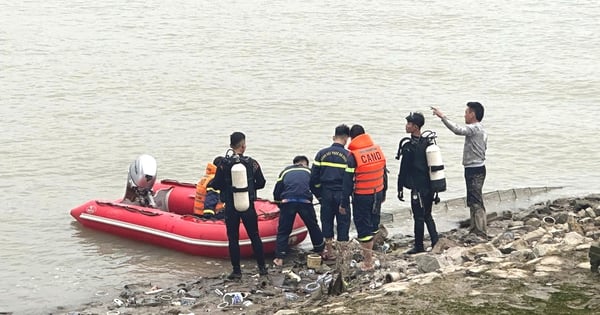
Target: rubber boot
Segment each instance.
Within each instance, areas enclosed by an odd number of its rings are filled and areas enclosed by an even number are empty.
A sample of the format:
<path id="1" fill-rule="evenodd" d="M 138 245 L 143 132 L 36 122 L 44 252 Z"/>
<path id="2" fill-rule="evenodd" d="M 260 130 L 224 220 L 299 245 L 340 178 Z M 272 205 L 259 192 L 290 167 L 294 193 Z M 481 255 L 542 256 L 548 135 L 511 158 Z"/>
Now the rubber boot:
<path id="1" fill-rule="evenodd" d="M 361 269 L 364 271 L 369 271 L 373 269 L 374 268 L 373 253 L 373 240 L 366 242 L 362 242 L 361 244 L 363 255 L 363 261 Z"/>
<path id="2" fill-rule="evenodd" d="M 333 246 L 333 239 L 326 239 L 325 244 L 325 248 L 321 255 L 324 261 L 332 260 L 335 260 L 336 258 L 335 252 Z"/>

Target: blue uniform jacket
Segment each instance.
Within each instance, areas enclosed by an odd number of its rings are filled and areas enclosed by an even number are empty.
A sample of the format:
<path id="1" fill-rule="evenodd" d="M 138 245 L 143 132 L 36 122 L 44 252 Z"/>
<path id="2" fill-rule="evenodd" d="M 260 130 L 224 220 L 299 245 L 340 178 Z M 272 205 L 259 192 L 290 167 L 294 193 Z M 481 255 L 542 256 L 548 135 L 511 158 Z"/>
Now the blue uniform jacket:
<path id="1" fill-rule="evenodd" d="M 334 143 L 329 147 L 320 150 L 316 155 L 312 167 L 311 181 L 310 183 L 312 191 L 317 198 L 320 198 L 322 189 L 326 189 L 336 191 L 343 191 L 343 179 L 349 156 L 349 151 L 345 149 L 343 145 L 338 143 Z"/>
<path id="2" fill-rule="evenodd" d="M 301 165 L 292 165 L 287 167 L 280 173 L 273 191 L 274 200 L 283 202 L 281 203 L 293 202 L 312 203 L 313 195 L 310 189 L 311 170 L 308 168 Z"/>

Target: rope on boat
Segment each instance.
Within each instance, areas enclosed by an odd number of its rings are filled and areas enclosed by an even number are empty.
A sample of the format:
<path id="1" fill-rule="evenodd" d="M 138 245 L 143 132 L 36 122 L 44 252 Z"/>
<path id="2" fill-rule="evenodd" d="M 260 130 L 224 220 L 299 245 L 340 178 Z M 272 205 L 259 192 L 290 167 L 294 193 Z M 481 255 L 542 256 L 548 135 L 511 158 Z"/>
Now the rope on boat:
<path id="1" fill-rule="evenodd" d="M 164 179 L 160 181 L 163 184 L 171 184 L 188 187 L 196 187 L 196 184 L 192 183 L 182 182 L 172 179 Z"/>
<path id="2" fill-rule="evenodd" d="M 111 202 L 109 202 L 97 201 L 98 204 L 103 205 L 107 205 L 112 206 L 119 207 L 131 212 L 136 212 L 144 215 L 151 216 L 158 216 L 162 214 L 158 212 L 149 211 L 144 209 L 140 209 L 132 206 Z"/>

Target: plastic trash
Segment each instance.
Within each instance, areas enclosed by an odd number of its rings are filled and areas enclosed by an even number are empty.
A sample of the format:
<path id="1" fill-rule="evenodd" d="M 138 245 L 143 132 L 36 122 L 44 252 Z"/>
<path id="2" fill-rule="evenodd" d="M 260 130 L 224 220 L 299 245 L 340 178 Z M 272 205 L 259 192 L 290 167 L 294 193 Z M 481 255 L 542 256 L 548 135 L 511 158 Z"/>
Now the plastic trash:
<path id="1" fill-rule="evenodd" d="M 281 272 L 286 275 L 286 276 L 292 280 L 297 281 L 295 282 L 299 282 L 301 281 L 301 277 L 296 274 L 291 270 L 285 270 Z"/>
<path id="2" fill-rule="evenodd" d="M 383 253 L 387 253 L 390 249 L 391 248 L 390 244 L 386 243 L 384 243 L 381 247 L 381 249 Z"/>
<path id="3" fill-rule="evenodd" d="M 326 286 L 333 280 L 333 276 L 331 273 L 327 272 L 328 273 L 323 274 L 318 277 L 316 282 L 321 284 L 321 285 L 325 287 Z"/>
<path id="4" fill-rule="evenodd" d="M 181 298 L 181 305 L 184 306 L 190 306 L 195 304 L 196 303 L 196 299 L 194 298 L 188 297 L 185 297 Z"/>
<path id="5" fill-rule="evenodd" d="M 227 293 L 223 295 L 223 302 L 227 302 L 229 306 L 230 305 L 233 305 L 242 304 L 244 300 L 242 293 L 238 292 L 230 292 L 232 293 Z"/>
<path id="6" fill-rule="evenodd" d="M 148 295 L 153 294 L 155 294 L 163 291 L 163 289 L 156 287 L 158 286 L 153 286 L 149 291 L 143 292 Z"/>
<path id="7" fill-rule="evenodd" d="M 284 295 L 285 295 L 285 299 L 289 301 L 297 301 L 299 298 L 300 297 L 296 294 L 292 292 L 285 292 Z"/>
<path id="8" fill-rule="evenodd" d="M 319 289 L 320 288 L 320 284 L 317 282 L 313 282 L 306 284 L 306 285 L 304 289 L 306 293 L 311 293 Z"/>

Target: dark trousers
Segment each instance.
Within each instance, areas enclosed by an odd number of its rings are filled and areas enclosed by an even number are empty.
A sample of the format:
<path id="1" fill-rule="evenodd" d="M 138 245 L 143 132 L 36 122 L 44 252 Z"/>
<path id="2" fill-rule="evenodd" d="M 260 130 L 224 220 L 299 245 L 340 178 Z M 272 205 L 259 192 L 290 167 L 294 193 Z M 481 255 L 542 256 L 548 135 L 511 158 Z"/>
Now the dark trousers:
<path id="1" fill-rule="evenodd" d="M 424 227 L 426 226 L 431 239 L 432 247 L 436 244 L 439 238 L 434 220 L 432 216 L 432 207 L 434 196 L 433 192 L 424 194 L 415 190 L 411 190 L 411 209 L 413 213 L 414 223 L 415 245 L 414 247 L 419 250 L 424 250 Z"/>
<path id="2" fill-rule="evenodd" d="M 465 168 L 464 176 L 465 178 L 467 194 L 467 204 L 470 209 L 471 227 L 470 232 L 483 236 L 487 236 L 487 222 L 485 206 L 484 205 L 482 189 L 485 181 L 486 173 L 485 165 L 481 167 L 473 167 Z"/>
<path id="3" fill-rule="evenodd" d="M 226 206 L 225 211 L 225 222 L 227 231 L 230 259 L 234 272 L 241 272 L 240 263 L 239 229 L 241 220 L 251 241 L 252 246 L 256 261 L 258 266 L 261 267 L 265 266 L 265 262 L 262 242 L 258 232 L 258 221 L 256 212 L 253 206 L 244 212 L 239 212 L 232 207 Z"/>
<path id="4" fill-rule="evenodd" d="M 320 212 L 320 217 L 323 234 L 325 238 L 329 239 L 334 237 L 334 219 L 337 224 L 337 241 L 349 241 L 350 217 L 351 209 L 346 209 L 346 214 L 339 214 L 339 207 L 342 200 L 343 191 L 335 191 L 324 188 L 322 192 L 322 197 L 320 201 L 321 205 Z"/>
<path id="5" fill-rule="evenodd" d="M 378 233 L 381 215 L 381 206 L 383 198 L 383 192 L 379 192 L 374 194 L 362 195 L 357 194 L 353 195 L 352 203 L 354 210 L 353 216 L 354 222 L 357 232 L 357 237 L 360 242 L 368 242 L 372 240 L 374 235 Z"/>
<path id="6" fill-rule="evenodd" d="M 276 243 L 276 249 L 275 258 L 284 258 L 287 254 L 289 249 L 288 244 L 290 234 L 293 228 L 293 224 L 297 213 L 305 224 L 309 232 L 314 251 L 319 253 L 323 251 L 325 243 L 322 232 L 318 224 L 314 207 L 311 203 L 302 203 L 293 202 L 289 203 L 282 203 L 280 206 L 279 222 Z"/>

